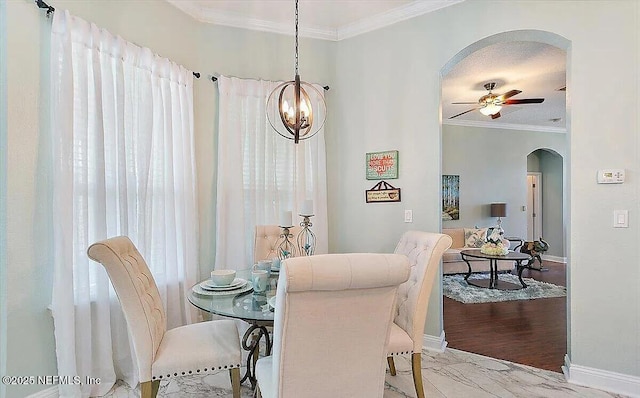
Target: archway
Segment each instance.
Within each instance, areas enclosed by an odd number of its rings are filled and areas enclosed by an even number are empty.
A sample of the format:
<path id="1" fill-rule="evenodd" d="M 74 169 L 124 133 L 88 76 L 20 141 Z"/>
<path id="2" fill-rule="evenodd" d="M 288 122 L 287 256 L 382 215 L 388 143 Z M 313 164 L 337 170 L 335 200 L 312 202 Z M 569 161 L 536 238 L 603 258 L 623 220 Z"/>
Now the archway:
<path id="1" fill-rule="evenodd" d="M 457 157 L 471 163 L 476 158 L 476 169 L 483 169 L 486 174 L 492 159 L 496 160 L 502 168 L 496 175 L 509 189 L 502 192 L 495 188 L 491 179 L 485 179 L 484 185 L 474 186 L 467 181 L 477 181 L 475 177 L 460 175 L 460 202 L 471 199 L 477 201 L 473 205 L 476 212 L 466 226 L 462 220 L 452 224 L 446 221 L 441 224 L 443 228 L 464 226 L 471 228 L 479 224 L 485 227 L 491 221 L 485 205 L 494 201 L 509 201 L 511 210 L 506 225 L 519 235 L 526 234 L 526 224 L 521 224 L 525 220 L 526 194 L 526 180 L 519 179 L 519 183 L 504 182 L 506 178 L 511 178 L 510 174 L 504 173 L 502 169 L 514 169 L 515 175 L 526 175 L 527 170 L 526 161 L 527 155 L 537 149 L 544 148 L 550 150 L 546 153 L 558 155 L 562 161 L 564 157 L 564 167 L 561 168 L 560 179 L 563 188 L 560 197 L 560 224 L 558 241 L 562 243 L 555 247 L 562 251 L 557 257 L 566 258 L 566 249 L 569 245 L 567 231 L 569 223 L 568 195 L 569 179 L 568 173 L 570 158 L 569 154 L 570 124 L 570 104 L 566 103 L 565 128 L 561 133 L 557 130 L 544 132 L 548 135 L 555 134 L 558 141 L 564 141 L 564 145 L 548 145 L 543 141 L 531 140 L 520 133 L 511 143 L 513 150 L 507 150 L 505 146 L 495 148 L 495 156 L 487 158 L 480 148 L 475 147 L 476 153 L 475 157 L 461 155 Z M 534 30 L 520 30 L 500 33 L 480 40 L 464 48 L 448 61 L 441 70 L 441 91 L 445 77 L 465 58 L 483 48 L 497 44 L 522 41 L 543 43 L 559 48 L 565 52 L 568 65 L 570 56 L 570 41 L 553 33 Z M 441 123 L 442 161 L 441 168 L 443 174 L 457 174 L 447 162 L 447 148 L 449 127 Z M 563 339 L 565 344 L 563 350 L 568 351 L 570 346 L 567 338 L 570 334 L 568 329 L 570 324 L 568 308 L 565 300 L 562 304 L 567 313 Z M 463 184 L 467 184 L 466 188 L 479 191 L 487 187 L 492 196 L 473 195 L 465 194 Z M 452 342 L 447 326 L 445 302 L 442 309 L 444 329 L 450 347 L 457 348 Z M 553 370 L 560 372 L 566 352 L 562 352 Z M 516 169 L 508 162 L 510 157 L 518 157 L 520 164 Z M 460 136 L 467 132 L 459 129 L 454 132 Z M 515 126 L 502 129 L 518 130 Z M 504 138 L 496 138 L 497 143 Z M 567 75 L 565 81 L 571 81 Z M 475 126 L 466 129 L 479 128 Z M 526 322 L 521 327 L 527 327 Z M 485 338 L 491 339 L 492 335 Z M 461 211 L 465 209 L 461 206 Z"/>
<path id="2" fill-rule="evenodd" d="M 536 210 L 529 205 L 530 201 L 528 199 L 527 212 L 527 240 L 533 240 L 543 237 L 550 243 L 550 248 L 545 254 L 547 258 L 562 262 L 566 260 L 566 247 L 564 239 L 564 212 L 563 205 L 565 193 L 564 178 L 564 167 L 562 155 L 552 149 L 546 148 L 539 148 L 527 154 L 527 175 L 535 173 L 538 177 L 537 186 L 533 187 L 537 193 L 527 199 L 539 198 L 532 203 Z"/>

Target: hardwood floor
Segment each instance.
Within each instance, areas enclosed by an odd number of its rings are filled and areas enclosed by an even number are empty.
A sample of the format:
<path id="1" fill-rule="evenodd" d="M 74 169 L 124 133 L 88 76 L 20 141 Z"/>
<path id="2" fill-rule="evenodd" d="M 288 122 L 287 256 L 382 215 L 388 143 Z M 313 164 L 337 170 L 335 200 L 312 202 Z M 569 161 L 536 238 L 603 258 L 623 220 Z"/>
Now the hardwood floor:
<path id="1" fill-rule="evenodd" d="M 444 328 L 448 347 L 553 371 L 561 372 L 561 367 L 564 363 L 564 356 L 567 351 L 566 324 L 566 297 L 529 300 L 522 300 L 494 303 L 466 304 L 444 297 Z M 544 266 L 550 271 L 544 272 L 525 270 L 522 276 L 559 285 L 566 286 L 566 273 L 565 264 L 545 261 Z"/>

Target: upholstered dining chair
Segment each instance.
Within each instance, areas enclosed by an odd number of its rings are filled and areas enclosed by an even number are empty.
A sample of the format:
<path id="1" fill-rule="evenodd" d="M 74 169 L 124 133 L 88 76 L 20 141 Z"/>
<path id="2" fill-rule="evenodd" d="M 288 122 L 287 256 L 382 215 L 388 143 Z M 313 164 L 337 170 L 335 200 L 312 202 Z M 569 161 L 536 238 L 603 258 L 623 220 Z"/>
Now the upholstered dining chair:
<path id="1" fill-rule="evenodd" d="M 272 355 L 258 360 L 256 370 L 258 385 L 257 396 L 267 398 L 382 397 L 384 392 L 385 360 L 385 350 L 395 310 L 395 302 L 398 285 L 406 281 L 409 275 L 409 262 L 405 255 L 385 254 L 329 254 L 287 259 L 282 263 L 276 295 Z"/>
<path id="2" fill-rule="evenodd" d="M 261 260 L 266 260 L 278 257 L 278 246 L 280 242 L 280 237 L 282 229 L 276 225 L 258 225 L 255 227 L 254 242 L 254 264 Z M 290 233 L 292 236 L 291 240 L 295 245 L 298 233 L 303 229 L 299 226 L 295 226 L 290 229 Z"/>
<path id="3" fill-rule="evenodd" d="M 128 237 L 120 236 L 95 243 L 88 248 L 88 256 L 104 266 L 120 301 L 133 344 L 135 359 L 138 368 L 142 398 L 152 398 L 156 396 L 161 380 L 177 376 L 211 373 L 222 370 L 229 370 L 234 398 L 240 398 L 240 374 L 241 352 L 238 332 L 234 320 L 223 320 L 198 323 L 166 330 L 166 317 L 157 286 L 144 259 Z"/>
<path id="4" fill-rule="evenodd" d="M 409 231 L 404 233 L 396 247 L 395 253 L 407 255 L 410 263 L 411 273 L 409 280 L 400 285 L 398 291 L 397 308 L 387 348 L 387 359 L 391 375 L 396 376 L 394 356 L 405 354 L 411 354 L 412 371 L 415 388 L 418 398 L 424 398 L 424 393 L 421 370 L 421 357 L 424 329 L 429 299 L 435 278 L 439 275 L 439 264 L 443 254 L 452 244 L 452 240 L 450 236 L 443 234 L 418 231 Z"/>

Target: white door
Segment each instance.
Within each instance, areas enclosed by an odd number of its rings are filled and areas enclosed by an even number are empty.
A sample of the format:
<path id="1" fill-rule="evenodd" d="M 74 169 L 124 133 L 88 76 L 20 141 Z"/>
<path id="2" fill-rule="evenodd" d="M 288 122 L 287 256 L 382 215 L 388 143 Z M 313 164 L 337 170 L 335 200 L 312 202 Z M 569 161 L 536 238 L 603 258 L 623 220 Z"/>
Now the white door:
<path id="1" fill-rule="evenodd" d="M 537 172 L 527 173 L 527 241 L 533 241 L 539 239 L 542 235 L 542 211 L 541 190 L 542 174 Z"/>

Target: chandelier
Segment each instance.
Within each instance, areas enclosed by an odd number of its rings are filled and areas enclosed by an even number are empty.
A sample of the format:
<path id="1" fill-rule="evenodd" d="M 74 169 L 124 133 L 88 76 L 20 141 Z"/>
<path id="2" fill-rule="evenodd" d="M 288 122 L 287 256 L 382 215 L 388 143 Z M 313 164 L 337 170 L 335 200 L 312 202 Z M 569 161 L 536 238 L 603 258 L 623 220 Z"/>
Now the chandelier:
<path id="1" fill-rule="evenodd" d="M 301 140 L 313 137 L 323 126 L 326 118 L 326 106 L 322 93 L 312 85 L 300 80 L 298 69 L 298 0 L 295 0 L 295 77 L 293 81 L 284 82 L 276 87 L 269 96 L 267 103 L 267 118 L 272 128 L 283 137 L 294 140 L 295 145 Z M 314 113 L 314 104 L 316 108 Z"/>

